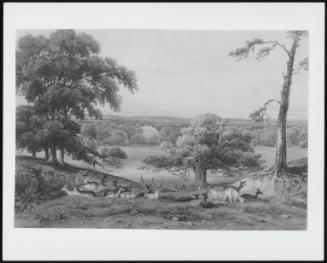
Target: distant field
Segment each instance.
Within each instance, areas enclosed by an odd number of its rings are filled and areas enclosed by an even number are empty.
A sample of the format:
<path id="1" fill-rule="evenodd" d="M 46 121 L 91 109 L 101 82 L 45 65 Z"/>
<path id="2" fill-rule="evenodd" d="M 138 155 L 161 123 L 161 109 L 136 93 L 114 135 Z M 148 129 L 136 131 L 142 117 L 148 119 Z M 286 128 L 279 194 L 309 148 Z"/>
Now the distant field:
<path id="1" fill-rule="evenodd" d="M 165 154 L 165 152 L 156 146 L 131 146 L 126 147 L 121 148 L 126 151 L 128 156 L 128 160 L 123 160 L 122 163 L 123 168 L 114 170 L 110 167 L 106 167 L 106 169 L 110 170 L 114 175 L 123 177 L 132 180 L 139 182 L 142 175 L 145 180 L 151 180 L 152 177 L 154 177 L 158 180 L 165 180 L 165 182 L 174 183 L 181 183 L 185 184 L 192 183 L 192 180 L 187 180 L 191 178 L 186 178 L 182 179 L 178 177 L 171 175 L 167 171 L 156 172 L 149 170 L 145 170 L 139 169 L 142 165 L 142 160 L 148 156 L 152 155 L 156 155 Z M 255 149 L 256 152 L 262 155 L 262 157 L 265 161 L 264 165 L 269 167 L 273 165 L 275 156 L 275 148 L 273 147 L 257 146 Z M 288 147 L 288 161 L 300 158 L 307 156 L 307 150 L 297 147 Z M 88 167 L 88 165 L 82 161 L 72 160 L 70 156 L 66 156 L 65 160 L 69 163 L 82 167 Z M 219 182 L 216 180 L 221 180 L 219 174 L 212 173 L 208 172 L 208 181 L 212 183 Z M 37 157 L 44 157 L 43 153 L 39 153 Z M 27 155 L 27 152 L 21 152 L 22 155 Z M 99 166 L 97 169 L 101 171 L 102 170 Z"/>
<path id="2" fill-rule="evenodd" d="M 256 153 L 261 154 L 262 157 L 265 161 L 265 166 L 271 166 L 274 164 L 275 154 L 275 149 L 274 147 L 258 146 L 255 148 Z M 289 161 L 300 158 L 307 157 L 307 149 L 305 149 L 298 147 L 289 147 L 287 151 L 287 160 Z"/>

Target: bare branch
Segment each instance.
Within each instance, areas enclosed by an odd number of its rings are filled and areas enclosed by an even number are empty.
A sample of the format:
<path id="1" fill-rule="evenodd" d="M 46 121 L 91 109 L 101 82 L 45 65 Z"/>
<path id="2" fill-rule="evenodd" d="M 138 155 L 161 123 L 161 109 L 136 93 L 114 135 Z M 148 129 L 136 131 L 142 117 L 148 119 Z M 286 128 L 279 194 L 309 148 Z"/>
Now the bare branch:
<path id="1" fill-rule="evenodd" d="M 279 104 L 282 103 L 278 100 L 271 99 L 267 101 L 266 102 L 263 106 L 258 109 L 254 111 L 250 114 L 249 118 L 256 122 L 264 122 L 266 119 L 266 121 L 270 119 L 270 117 L 267 112 L 267 108 L 268 106 L 271 102 L 275 102 Z"/>
<path id="2" fill-rule="evenodd" d="M 269 43 L 274 45 L 275 47 L 276 45 L 282 48 L 287 54 L 288 56 L 290 53 L 290 51 L 283 45 L 277 41 L 263 41 L 267 44 L 269 44 Z"/>
<path id="3" fill-rule="evenodd" d="M 263 58 L 268 55 L 277 46 L 278 46 L 284 50 L 288 56 L 290 55 L 290 51 L 283 45 L 277 41 L 265 41 L 261 39 L 254 39 L 250 41 L 246 41 L 246 43 L 244 47 L 239 48 L 234 51 L 230 52 L 230 54 L 228 55 L 235 57 L 239 60 L 247 58 L 250 53 L 250 52 L 254 52 L 256 47 L 260 45 L 270 44 L 271 46 L 266 47 L 259 49 L 259 50 L 256 55 L 256 59 L 259 60 Z"/>

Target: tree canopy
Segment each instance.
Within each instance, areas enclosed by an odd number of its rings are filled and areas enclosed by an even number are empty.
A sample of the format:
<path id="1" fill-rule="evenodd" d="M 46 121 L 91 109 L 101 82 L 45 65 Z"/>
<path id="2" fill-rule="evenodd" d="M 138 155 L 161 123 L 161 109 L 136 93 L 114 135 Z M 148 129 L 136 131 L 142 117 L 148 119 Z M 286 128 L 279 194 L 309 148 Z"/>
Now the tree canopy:
<path id="1" fill-rule="evenodd" d="M 182 135 L 178 138 L 176 150 L 169 155 L 155 156 L 150 156 L 143 161 L 148 166 L 168 170 L 170 173 L 181 176 L 186 176 L 191 170 L 195 175 L 196 184 L 207 184 L 206 180 L 207 170 L 212 169 L 227 168 L 234 166 L 247 165 L 243 161 L 247 160 L 246 162 L 252 166 L 258 166 L 260 155 L 255 155 L 251 143 L 251 137 L 247 134 L 235 132 L 224 134 L 222 119 L 218 116 L 214 114 L 203 114 L 197 118 L 193 119 L 190 126 L 181 130 Z M 254 162 L 250 163 L 248 158 L 252 158 Z"/>
<path id="2" fill-rule="evenodd" d="M 61 141 L 80 132 L 75 130 L 71 131 L 73 118 L 84 119 L 87 115 L 98 119 L 102 117 L 101 112 L 95 107 L 99 104 L 103 105 L 108 104 L 114 110 L 119 110 L 122 100 L 119 94 L 120 87 L 124 87 L 133 92 L 137 90 L 136 79 L 134 72 L 117 63 L 114 59 L 100 56 L 100 45 L 92 36 L 84 33 L 77 33 L 73 30 L 57 30 L 48 37 L 27 35 L 20 38 L 17 45 L 16 54 L 16 91 L 24 96 L 28 102 L 32 103 L 35 113 L 45 120 L 44 125 L 53 136 L 48 137 L 52 148 L 60 147 L 63 154 L 63 146 L 58 145 L 58 135 Z M 55 155 L 55 148 L 51 152 Z M 62 131 L 56 134 L 58 130 Z"/>

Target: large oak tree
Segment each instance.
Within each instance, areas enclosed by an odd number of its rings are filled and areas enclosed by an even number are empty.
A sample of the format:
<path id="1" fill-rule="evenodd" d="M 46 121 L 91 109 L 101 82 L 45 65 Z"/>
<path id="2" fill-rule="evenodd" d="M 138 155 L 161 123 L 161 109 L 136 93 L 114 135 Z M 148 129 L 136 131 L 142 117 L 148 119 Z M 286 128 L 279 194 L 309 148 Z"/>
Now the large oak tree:
<path id="1" fill-rule="evenodd" d="M 58 130 L 67 132 L 60 133 L 53 137 L 50 136 L 50 143 L 46 144 L 44 149 L 47 156 L 50 146 L 53 162 L 57 161 L 56 152 L 58 148 L 61 152 L 61 162 L 64 161 L 64 142 L 70 134 L 69 128 L 64 125 L 70 122 L 72 118 L 83 119 L 88 115 L 97 118 L 101 118 L 101 112 L 96 108 L 98 104 L 104 105 L 108 103 L 113 110 L 119 110 L 122 100 L 118 93 L 121 85 L 132 92 L 137 89 L 136 80 L 134 72 L 117 63 L 114 59 L 100 56 L 100 45 L 92 36 L 84 33 L 77 33 L 73 30 L 58 30 L 48 35 L 50 37 L 26 35 L 19 39 L 16 52 L 16 92 L 25 96 L 27 102 L 34 104 L 34 111 L 46 121 L 46 127 L 54 130 L 50 133 L 54 135 Z M 62 135 L 62 141 L 58 136 Z"/>

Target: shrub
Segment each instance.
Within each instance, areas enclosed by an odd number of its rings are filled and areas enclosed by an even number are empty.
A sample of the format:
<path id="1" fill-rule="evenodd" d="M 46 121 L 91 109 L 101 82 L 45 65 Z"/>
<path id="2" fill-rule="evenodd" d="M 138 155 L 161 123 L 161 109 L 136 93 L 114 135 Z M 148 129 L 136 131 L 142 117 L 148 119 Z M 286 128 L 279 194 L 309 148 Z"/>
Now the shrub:
<path id="1" fill-rule="evenodd" d="M 261 159 L 261 155 L 259 154 L 255 154 L 251 152 L 246 152 L 242 155 L 241 160 L 242 165 L 246 166 L 247 167 L 253 167 L 257 168 L 260 167 L 262 161 Z"/>
<path id="2" fill-rule="evenodd" d="M 110 157 L 122 159 L 127 159 L 127 153 L 119 147 L 115 147 L 108 150 L 110 151 L 108 153 Z"/>
<path id="3" fill-rule="evenodd" d="M 105 145 L 118 146 L 125 146 L 129 144 L 128 136 L 127 136 L 126 132 L 119 130 L 115 130 L 109 138 L 104 138 L 106 139 L 102 140 L 101 144 Z"/>
<path id="4" fill-rule="evenodd" d="M 162 142 L 161 142 L 159 147 L 163 150 L 167 152 L 171 151 L 174 147 L 172 143 L 168 141 L 164 141 Z"/>

